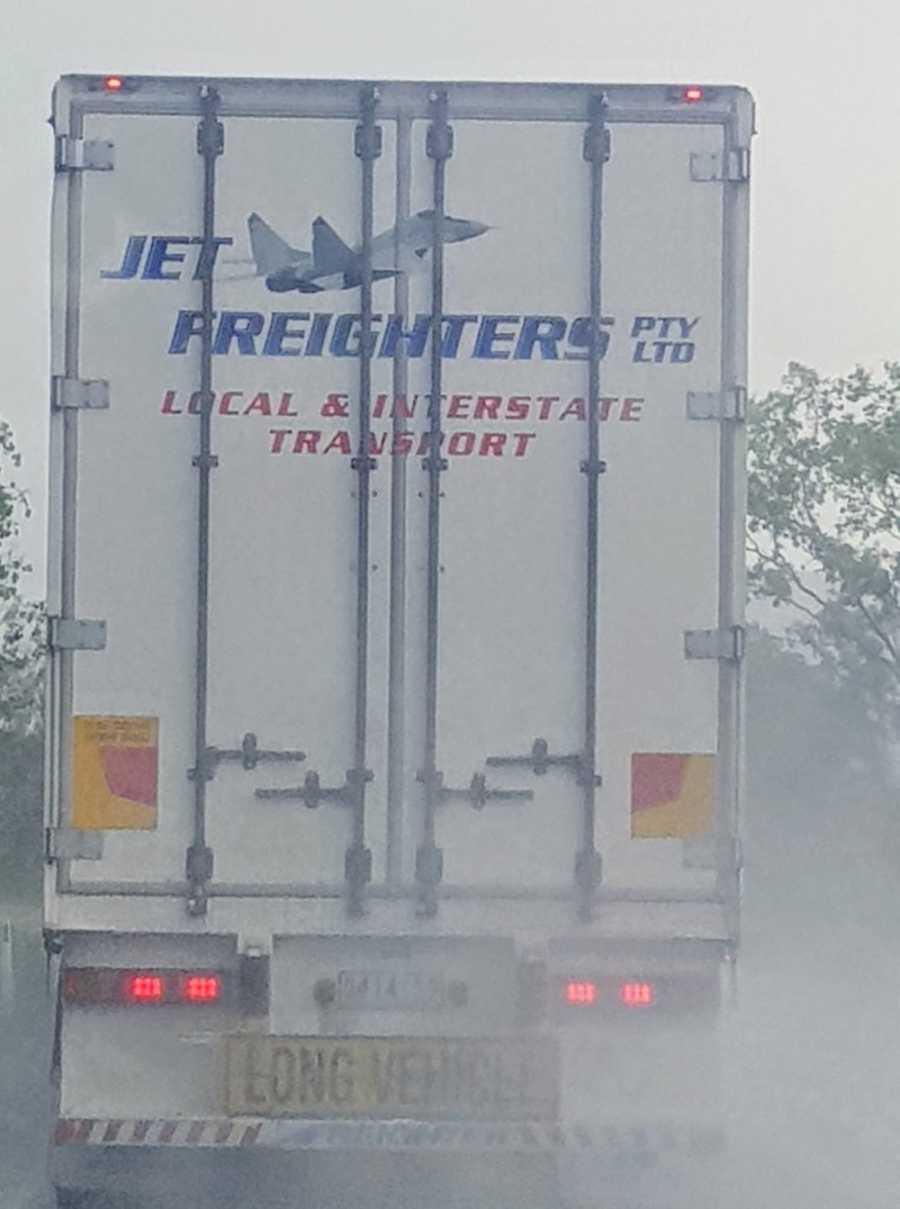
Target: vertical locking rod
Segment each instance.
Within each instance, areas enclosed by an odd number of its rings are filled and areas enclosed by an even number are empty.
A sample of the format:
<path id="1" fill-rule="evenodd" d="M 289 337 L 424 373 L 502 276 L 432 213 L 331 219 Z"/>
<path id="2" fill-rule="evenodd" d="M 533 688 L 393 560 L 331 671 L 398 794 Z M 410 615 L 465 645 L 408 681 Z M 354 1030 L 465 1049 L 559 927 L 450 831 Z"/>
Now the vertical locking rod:
<path id="1" fill-rule="evenodd" d="M 599 457 L 599 416 L 602 301 L 601 295 L 603 182 L 604 166 L 610 155 L 610 140 L 606 120 L 607 101 L 604 94 L 591 97 L 589 124 L 585 132 L 584 155 L 590 166 L 589 291 L 591 324 L 588 366 L 587 457 L 582 466 L 586 479 L 587 524 L 585 622 L 584 744 L 580 772 L 583 796 L 581 846 L 576 856 L 575 875 L 579 916 L 583 921 L 590 921 L 598 862 L 595 846 L 595 821 L 597 714 L 599 479 L 606 467 Z"/>
<path id="2" fill-rule="evenodd" d="M 373 87 L 366 87 L 361 94 L 361 119 L 355 133 L 355 152 L 361 163 L 361 264 L 360 269 L 361 307 L 357 454 L 350 463 L 357 476 L 357 532 L 356 575 L 357 579 L 354 762 L 348 781 L 352 796 L 352 838 L 345 854 L 345 875 L 348 911 L 356 917 L 364 912 L 365 889 L 371 878 L 371 851 L 365 844 L 366 786 L 372 775 L 366 766 L 367 748 L 370 540 L 370 479 L 376 463 L 371 453 L 372 252 L 374 209 L 374 162 L 381 154 L 381 132 L 375 121 L 377 94 Z"/>
<path id="3" fill-rule="evenodd" d="M 389 653 L 386 881 L 396 886 L 404 880 L 404 812 L 406 761 L 406 692 L 407 490 L 407 458 L 394 456 L 389 462 L 391 475 Z M 394 250 L 396 267 L 400 268 L 403 249 L 401 238 L 410 213 L 411 173 L 411 118 L 399 117 L 396 126 L 396 220 Z M 407 341 L 397 341 L 393 370 L 392 448 L 403 448 L 409 429 L 405 408 L 397 405 L 397 399 L 407 400 L 409 382 Z M 409 309 L 409 276 L 401 270 L 394 279 L 394 311 L 406 331 Z"/>
<path id="4" fill-rule="evenodd" d="M 206 844 L 206 802 L 209 773 L 207 754 L 210 520 L 210 474 L 217 461 L 211 451 L 212 393 L 212 334 L 214 314 L 212 267 L 215 254 L 215 206 L 216 160 L 223 150 L 223 127 L 218 119 L 219 95 L 213 88 L 203 85 L 200 95 L 202 117 L 197 131 L 197 151 L 203 158 L 203 227 L 201 255 L 201 310 L 202 316 L 200 382 L 199 453 L 194 459 L 198 474 L 196 635 L 195 658 L 195 716 L 194 723 L 195 759 L 192 774 L 194 792 L 193 839 L 186 856 L 186 873 L 189 886 L 188 911 L 193 916 L 206 915 L 208 885 L 213 873 L 212 851 Z"/>
<path id="5" fill-rule="evenodd" d="M 442 877 L 442 854 L 435 841 L 435 820 L 440 801 L 441 778 L 437 768 L 437 739 L 441 473 L 447 468 L 442 456 L 442 418 L 441 414 L 444 270 L 444 224 L 446 163 L 453 151 L 453 132 L 447 120 L 447 95 L 441 91 L 431 96 L 432 119 L 427 134 L 427 152 L 433 163 L 431 375 L 430 380 L 430 417 L 428 453 L 425 463 L 428 479 L 425 741 L 424 764 L 419 776 L 424 788 L 424 813 L 422 842 L 417 852 L 416 875 L 419 885 L 421 910 L 426 915 L 435 915 L 437 908 L 437 887 Z"/>

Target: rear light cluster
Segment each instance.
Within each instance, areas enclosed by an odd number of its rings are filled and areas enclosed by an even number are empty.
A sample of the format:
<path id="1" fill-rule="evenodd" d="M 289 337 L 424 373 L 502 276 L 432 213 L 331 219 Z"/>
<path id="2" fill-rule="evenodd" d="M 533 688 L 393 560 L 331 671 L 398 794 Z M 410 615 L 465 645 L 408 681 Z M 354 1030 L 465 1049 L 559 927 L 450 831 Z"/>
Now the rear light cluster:
<path id="1" fill-rule="evenodd" d="M 187 971 L 181 970 L 153 971 L 98 968 L 68 968 L 63 975 L 63 996 L 66 1002 L 75 1004 L 112 1006 L 116 1005 L 205 1004 L 220 1002 L 224 998 L 225 984 L 221 974 L 208 971 Z"/>
<path id="2" fill-rule="evenodd" d="M 681 1017 L 694 1018 L 718 1011 L 721 1003 L 720 971 L 716 964 L 710 963 L 696 969 L 662 973 L 650 978 L 635 975 L 630 972 L 624 975 L 602 973 L 591 976 L 568 977 L 558 983 L 558 1002 L 563 1013 L 569 1014 L 569 1008 L 578 1009 L 580 1014 L 589 1015 L 592 1008 L 599 1016 L 624 1018 L 646 1014 L 667 1018 Z"/>
<path id="3" fill-rule="evenodd" d="M 626 981 L 608 980 L 598 981 L 583 979 L 569 979 L 563 985 L 563 999 L 567 1005 L 581 1007 L 606 1006 L 612 1003 L 621 1005 L 627 1008 L 644 1008 L 653 1006 L 656 1002 L 657 996 L 655 985 L 651 982 L 630 980 Z"/>

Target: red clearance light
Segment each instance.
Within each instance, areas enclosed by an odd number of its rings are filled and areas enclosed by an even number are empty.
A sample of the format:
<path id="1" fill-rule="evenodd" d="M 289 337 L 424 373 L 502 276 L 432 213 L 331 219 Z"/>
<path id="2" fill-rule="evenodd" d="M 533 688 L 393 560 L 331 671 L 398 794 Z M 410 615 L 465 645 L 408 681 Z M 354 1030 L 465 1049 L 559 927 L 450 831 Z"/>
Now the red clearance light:
<path id="1" fill-rule="evenodd" d="M 193 1003 L 214 1002 L 220 998 L 221 990 L 221 980 L 217 975 L 204 974 L 202 975 L 190 975 L 185 978 L 182 987 L 182 995 L 185 1001 Z"/>
<path id="2" fill-rule="evenodd" d="M 125 86 L 125 81 L 121 76 L 115 75 L 104 77 L 103 86 L 104 90 L 108 92 L 119 92 L 123 90 Z"/>
<path id="3" fill-rule="evenodd" d="M 652 983 L 645 982 L 626 982 L 619 988 L 619 998 L 624 1005 L 630 1007 L 638 1007 L 651 1006 L 655 1001 L 655 989 Z"/>
<path id="4" fill-rule="evenodd" d="M 166 986 L 164 978 L 159 975 L 151 974 L 136 974 L 130 976 L 126 982 L 125 995 L 127 1000 L 134 1003 L 158 1003 L 163 1001 L 165 997 Z"/>
<path id="5" fill-rule="evenodd" d="M 682 88 L 681 99 L 687 103 L 695 103 L 703 101 L 705 96 L 704 89 L 700 86 L 695 85 Z"/>
<path id="6" fill-rule="evenodd" d="M 593 1005 L 597 1002 L 598 994 L 598 988 L 596 982 L 584 980 L 570 980 L 565 984 L 564 995 L 566 1003 L 573 1006 L 588 1006 Z"/>

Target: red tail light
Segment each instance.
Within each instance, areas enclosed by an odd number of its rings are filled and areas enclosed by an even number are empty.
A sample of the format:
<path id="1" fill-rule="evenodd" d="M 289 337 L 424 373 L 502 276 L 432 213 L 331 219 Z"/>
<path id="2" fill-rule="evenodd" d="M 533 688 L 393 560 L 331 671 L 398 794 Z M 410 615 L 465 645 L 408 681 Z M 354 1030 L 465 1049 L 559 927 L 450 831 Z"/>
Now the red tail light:
<path id="1" fill-rule="evenodd" d="M 574 1006 L 591 1006 L 597 1002 L 598 994 L 598 988 L 595 982 L 587 980 L 570 980 L 564 985 L 564 997 L 567 1004 Z"/>
<path id="2" fill-rule="evenodd" d="M 655 1001 L 655 989 L 652 983 L 646 982 L 627 982 L 622 984 L 619 990 L 619 998 L 626 1007 L 638 1007 L 651 1006 Z"/>
<path id="3" fill-rule="evenodd" d="M 114 1006 L 189 1004 L 213 1004 L 222 1001 L 225 996 L 226 980 L 221 974 L 209 971 L 157 970 L 129 970 L 105 968 L 76 968 L 64 970 L 62 990 L 64 1000 L 70 1004 Z"/>
<path id="4" fill-rule="evenodd" d="M 125 986 L 125 998 L 129 1001 L 135 1003 L 158 1003 L 164 1000 L 166 992 L 166 982 L 161 975 L 136 974 L 128 977 Z"/>
<path id="5" fill-rule="evenodd" d="M 218 976 L 209 974 L 190 975 L 184 979 L 182 986 L 182 995 L 185 1000 L 192 1003 L 211 1002 L 219 1000 L 221 992 L 221 981 Z"/>

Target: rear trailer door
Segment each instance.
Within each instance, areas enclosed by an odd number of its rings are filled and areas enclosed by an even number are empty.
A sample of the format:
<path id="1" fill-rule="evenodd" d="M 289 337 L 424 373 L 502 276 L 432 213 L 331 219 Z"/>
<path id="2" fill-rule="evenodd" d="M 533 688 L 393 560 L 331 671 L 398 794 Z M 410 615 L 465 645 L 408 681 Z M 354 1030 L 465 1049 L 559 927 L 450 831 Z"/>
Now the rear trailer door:
<path id="1" fill-rule="evenodd" d="M 405 85 L 134 81 L 112 94 L 96 80 L 67 80 L 57 93 L 52 561 L 51 840 L 62 894 L 139 894 L 186 902 L 196 914 L 253 896 L 310 904 L 326 931 L 365 911 L 374 923 L 435 916 L 477 930 L 588 921 L 601 899 L 701 905 L 689 928 L 724 935 L 729 925 L 717 907 L 733 892 L 739 681 L 739 592 L 747 98 L 726 88 L 693 105 L 669 90 Z"/>

